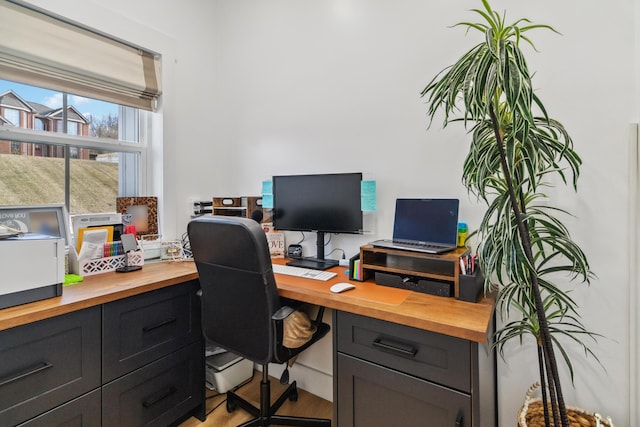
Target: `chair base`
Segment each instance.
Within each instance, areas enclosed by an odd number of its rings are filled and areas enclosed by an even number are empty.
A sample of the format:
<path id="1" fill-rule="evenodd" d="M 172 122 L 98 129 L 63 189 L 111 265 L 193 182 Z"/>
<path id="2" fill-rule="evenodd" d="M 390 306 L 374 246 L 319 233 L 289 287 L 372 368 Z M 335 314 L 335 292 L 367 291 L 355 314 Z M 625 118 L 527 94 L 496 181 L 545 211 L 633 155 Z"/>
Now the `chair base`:
<path id="1" fill-rule="evenodd" d="M 272 406 L 270 403 L 270 382 L 268 378 L 267 367 L 263 365 L 263 377 L 261 381 L 260 400 L 261 400 L 259 409 L 232 391 L 227 391 L 227 397 L 226 408 L 229 413 L 239 407 L 250 413 L 255 418 L 238 426 L 239 427 L 267 427 L 273 425 L 281 425 L 307 427 L 331 427 L 331 420 L 325 419 L 288 416 L 275 414 L 286 400 L 297 401 L 298 395 L 296 381 L 292 382 Z"/>

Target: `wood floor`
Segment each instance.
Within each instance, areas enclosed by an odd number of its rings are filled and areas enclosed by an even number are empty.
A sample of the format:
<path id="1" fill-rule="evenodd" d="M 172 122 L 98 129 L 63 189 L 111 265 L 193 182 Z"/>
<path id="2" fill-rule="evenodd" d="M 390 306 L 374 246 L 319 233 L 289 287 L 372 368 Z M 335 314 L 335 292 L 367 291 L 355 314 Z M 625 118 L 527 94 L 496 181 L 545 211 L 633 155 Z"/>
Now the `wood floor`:
<path id="1" fill-rule="evenodd" d="M 226 394 L 221 395 L 214 391 L 207 389 L 207 418 L 204 423 L 193 417 L 180 424 L 179 427 L 234 427 L 252 418 L 249 414 L 240 408 L 231 413 L 226 411 Z M 303 390 L 298 389 L 298 398 L 297 402 L 286 401 L 279 410 L 278 414 L 332 419 L 333 413 L 333 403 Z M 238 388 L 237 394 L 257 406 L 259 405 L 259 397 L 260 381 L 262 377 L 261 372 L 255 371 L 252 381 Z M 272 401 L 275 401 L 280 394 L 287 387 L 280 384 L 278 379 L 271 378 L 271 393 Z"/>

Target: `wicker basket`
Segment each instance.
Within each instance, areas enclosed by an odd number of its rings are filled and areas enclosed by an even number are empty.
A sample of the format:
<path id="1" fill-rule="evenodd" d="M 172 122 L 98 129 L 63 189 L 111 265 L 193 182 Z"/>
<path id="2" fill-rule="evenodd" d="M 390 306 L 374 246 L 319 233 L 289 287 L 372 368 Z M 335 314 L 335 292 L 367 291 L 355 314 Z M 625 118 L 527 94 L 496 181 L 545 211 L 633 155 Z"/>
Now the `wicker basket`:
<path id="1" fill-rule="evenodd" d="M 518 413 L 518 427 L 545 427 L 544 411 L 541 398 L 533 397 L 533 393 L 540 387 L 539 383 L 535 383 L 527 391 L 524 402 Z M 611 417 L 604 419 L 599 413 L 592 413 L 579 408 L 571 407 L 567 406 L 567 415 L 570 427 L 614 427 Z M 551 413 L 550 405 L 549 404 L 550 427 L 555 427 Z"/>

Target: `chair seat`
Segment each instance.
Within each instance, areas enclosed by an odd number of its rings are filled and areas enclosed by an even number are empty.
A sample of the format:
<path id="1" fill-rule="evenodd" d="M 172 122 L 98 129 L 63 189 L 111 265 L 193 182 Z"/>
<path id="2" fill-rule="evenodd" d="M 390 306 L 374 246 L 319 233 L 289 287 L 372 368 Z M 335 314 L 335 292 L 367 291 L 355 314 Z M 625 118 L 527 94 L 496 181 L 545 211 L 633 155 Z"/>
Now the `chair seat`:
<path id="1" fill-rule="evenodd" d="M 315 343 L 317 341 L 325 336 L 330 330 L 330 326 L 325 323 L 320 323 L 317 327 L 316 331 L 311 339 L 306 343 L 300 347 L 296 348 L 290 348 L 278 345 L 274 354 L 274 363 L 285 363 L 305 350 Z"/>

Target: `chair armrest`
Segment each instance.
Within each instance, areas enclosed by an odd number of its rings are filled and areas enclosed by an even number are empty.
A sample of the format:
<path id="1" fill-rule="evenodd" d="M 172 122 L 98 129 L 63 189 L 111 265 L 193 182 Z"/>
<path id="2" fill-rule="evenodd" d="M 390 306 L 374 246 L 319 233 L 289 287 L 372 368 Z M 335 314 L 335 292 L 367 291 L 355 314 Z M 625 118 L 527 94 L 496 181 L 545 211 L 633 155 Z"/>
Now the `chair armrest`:
<path id="1" fill-rule="evenodd" d="M 275 312 L 272 316 L 272 320 L 281 321 L 285 319 L 287 317 L 292 313 L 294 312 L 294 309 L 290 307 L 286 306 L 283 306 Z"/>

